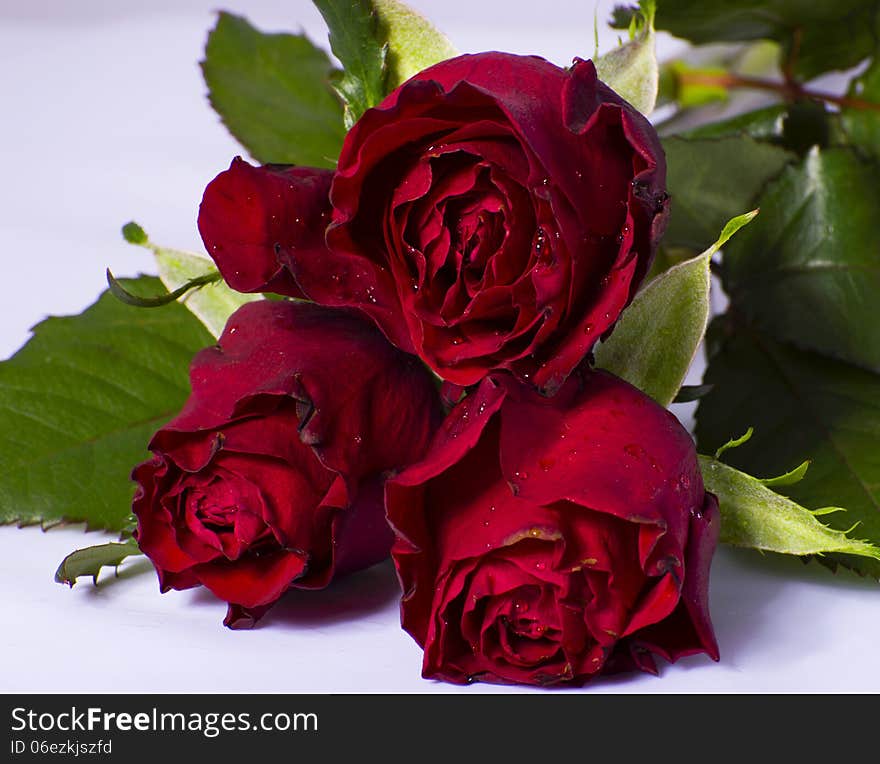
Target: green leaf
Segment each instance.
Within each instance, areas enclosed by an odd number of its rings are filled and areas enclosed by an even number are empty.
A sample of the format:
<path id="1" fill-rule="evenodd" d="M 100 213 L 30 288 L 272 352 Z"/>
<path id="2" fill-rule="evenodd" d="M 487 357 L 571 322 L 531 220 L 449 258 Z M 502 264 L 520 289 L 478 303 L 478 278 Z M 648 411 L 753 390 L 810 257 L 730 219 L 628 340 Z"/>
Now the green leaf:
<path id="1" fill-rule="evenodd" d="M 240 17 L 221 11 L 217 24 L 209 35 L 204 58 L 201 64 L 211 103 L 235 138 L 260 162 L 299 164 L 331 168 L 335 166 L 345 133 L 342 108 L 330 85 L 332 67 L 329 57 L 302 35 L 261 33 Z"/>
<path id="2" fill-rule="evenodd" d="M 874 53 L 877 43 L 878 12 L 880 5 L 876 0 L 849 0 L 845 2 L 811 3 L 811 7 L 825 15 L 804 26 L 793 70 L 795 74 L 803 79 L 808 80 L 828 71 L 850 69 Z M 793 43 L 787 42 L 785 53 L 789 54 Z"/>
<path id="3" fill-rule="evenodd" d="M 387 67 L 385 89 L 388 93 L 417 73 L 441 61 L 457 56 L 458 52 L 451 42 L 422 15 L 399 0 L 371 0 L 378 19 L 377 37 L 388 44 L 386 60 Z"/>
<path id="4" fill-rule="evenodd" d="M 850 537 L 846 532 L 833 529 L 816 519 L 816 514 L 829 514 L 824 511 L 812 512 L 788 498 L 776 493 L 759 480 L 710 457 L 700 456 L 699 460 L 706 489 L 718 497 L 721 516 L 721 543 L 784 554 L 803 555 L 843 554 L 869 558 L 871 566 L 880 561 L 880 548 L 870 543 Z"/>
<path id="5" fill-rule="evenodd" d="M 10 359 L 0 363 L 0 522 L 50 525 L 66 521 L 87 523 L 88 527 L 119 531 L 128 524 L 133 490 L 128 477 L 132 467 L 147 456 L 146 446 L 153 433 L 177 413 L 189 393 L 188 370 L 193 354 L 214 339 L 184 307 L 175 303 L 152 311 L 127 307 L 106 291 L 95 304 L 78 316 L 47 319 L 35 327 L 32 339 Z M 162 289 L 159 279 L 144 277 L 123 282 L 128 291 L 153 294 Z"/>
<path id="6" fill-rule="evenodd" d="M 656 19 L 657 28 L 697 44 L 767 39 L 781 42 L 783 61 L 793 59 L 793 73 L 808 80 L 826 71 L 849 69 L 873 52 L 875 40 L 874 29 L 878 6 L 877 0 L 838 0 L 831 2 L 812 0 L 707 0 L 697 3 L 687 0 L 661 0 Z M 614 10 L 613 25 L 622 28 L 627 26 L 632 15 L 631 9 L 621 8 Z"/>
<path id="7" fill-rule="evenodd" d="M 104 566 L 117 568 L 128 557 L 141 554 L 137 544 L 133 539 L 122 543 L 113 542 L 89 547 L 77 550 L 66 556 L 55 573 L 55 582 L 66 584 L 72 587 L 79 577 L 90 576 L 94 584 L 97 585 L 99 573 Z"/>
<path id="8" fill-rule="evenodd" d="M 696 401 L 703 397 L 712 389 L 712 385 L 682 385 L 672 403 L 686 403 Z"/>
<path id="9" fill-rule="evenodd" d="M 709 312 L 710 256 L 705 254 L 674 266 L 657 277 L 642 290 L 624 312 L 610 337 L 595 348 L 595 365 L 613 373 L 647 393 L 663 406 L 669 405 L 677 395 L 705 331 Z"/>
<path id="10" fill-rule="evenodd" d="M 726 225 L 717 241 L 701 255 L 672 267 L 656 278 L 643 289 L 624 312 L 610 337 L 595 349 L 596 366 L 610 371 L 648 394 L 663 406 L 670 405 L 677 395 L 705 332 L 709 314 L 710 262 L 712 256 L 738 230 L 754 218 L 757 212 L 751 212 L 733 219 Z"/>
<path id="11" fill-rule="evenodd" d="M 713 241 L 718 231 L 730 218 L 743 210 L 756 207 L 756 200 L 764 186 L 796 158 L 792 153 L 780 147 L 759 141 L 745 134 L 736 134 L 721 138 L 690 138 L 671 136 L 663 140 L 667 161 L 667 184 L 671 197 L 670 218 L 663 242 L 666 247 L 684 247 L 698 252 Z"/>
<path id="12" fill-rule="evenodd" d="M 370 0 L 312 0 L 328 25 L 331 49 L 343 66 L 343 72 L 335 78 L 334 87 L 345 102 L 345 127 L 350 128 L 366 110 L 378 104 L 384 97 L 385 89 L 387 45 L 381 41 L 377 16 Z"/>
<path id="13" fill-rule="evenodd" d="M 880 370 L 880 322 L 876 318 L 880 301 L 880 189 L 877 182 L 878 167 L 846 149 L 812 150 L 802 163 L 788 167 L 778 179 L 769 185 L 758 201 L 762 212 L 758 221 L 726 248 L 722 270 L 725 289 L 744 318 L 770 336 L 872 369 Z"/>
<path id="14" fill-rule="evenodd" d="M 746 135 L 763 142 L 782 144 L 783 124 L 787 111 L 787 107 L 783 105 L 773 105 L 741 114 L 719 121 L 713 121 L 683 133 L 680 137 L 688 139 L 721 138 L 726 138 Z"/>
<path id="15" fill-rule="evenodd" d="M 734 466 L 751 474 L 782 474 L 805 459 L 811 460 L 811 467 L 799 482 L 785 487 L 785 493 L 804 506 L 844 506 L 848 511 L 830 517 L 829 524 L 841 531 L 860 521 L 859 536 L 880 545 L 880 399 L 880 377 L 861 368 L 779 343 L 727 317 L 714 323 L 706 337 L 711 356 L 704 381 L 714 387 L 699 403 L 696 416 L 696 432 L 700 449 L 709 453 L 726 441 L 731 432 L 741 432 L 753 424 L 756 430 L 748 445 L 728 452 L 724 458 Z M 880 577 L 880 563 L 847 560 L 847 564 L 867 574 Z"/>
<path id="16" fill-rule="evenodd" d="M 656 55 L 654 21 L 656 6 L 655 0 L 642 0 L 639 13 L 634 19 L 635 24 L 631 29 L 630 40 L 596 59 L 595 64 L 599 78 L 642 113 L 646 115 L 652 112 L 657 100 L 659 80 L 659 70 Z"/>
<path id="17" fill-rule="evenodd" d="M 843 127 L 850 141 L 860 150 L 870 155 L 875 159 L 880 159 L 880 113 L 875 110 L 867 109 L 845 108 L 841 111 Z M 849 95 L 880 105 L 880 59 L 875 52 L 875 57 L 870 67 L 858 78 L 851 83 Z"/>
<path id="18" fill-rule="evenodd" d="M 199 288 L 188 292 L 179 299 L 202 323 L 215 338 L 219 338 L 230 315 L 245 303 L 262 299 L 260 294 L 244 294 L 233 290 L 221 279 L 207 284 Z M 160 279 L 170 292 L 201 277 L 209 276 L 216 270 L 212 260 L 192 253 L 161 247 L 153 247 L 158 266 Z"/>
<path id="19" fill-rule="evenodd" d="M 230 315 L 245 303 L 260 299 L 260 294 L 243 294 L 229 288 L 220 276 L 212 260 L 201 255 L 158 246 L 151 241 L 142 227 L 133 221 L 123 226 L 123 236 L 131 243 L 146 247 L 152 251 L 156 259 L 160 279 L 171 294 L 182 291 L 178 298 L 202 323 L 215 338 L 219 337 Z"/>
<path id="20" fill-rule="evenodd" d="M 832 127 L 835 117 L 828 112 L 824 104 L 813 101 L 800 101 L 787 105 L 776 105 L 745 113 L 721 122 L 710 122 L 682 135 L 687 138 L 719 138 L 745 134 L 762 142 L 775 145 L 802 156 L 815 145 L 824 148 L 831 143 Z M 793 153 L 788 159 L 794 161 Z"/>

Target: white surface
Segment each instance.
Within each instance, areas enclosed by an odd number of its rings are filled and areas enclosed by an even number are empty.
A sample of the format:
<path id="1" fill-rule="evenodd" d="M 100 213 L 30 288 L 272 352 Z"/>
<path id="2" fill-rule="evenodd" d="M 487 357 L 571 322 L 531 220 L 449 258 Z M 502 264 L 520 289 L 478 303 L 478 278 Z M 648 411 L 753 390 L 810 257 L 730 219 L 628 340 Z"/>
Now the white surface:
<path id="1" fill-rule="evenodd" d="M 32 529 L 0 529 L 0 596 L 3 624 L 0 639 L 0 689 L 36 691 L 243 691 L 318 692 L 331 691 L 498 692 L 500 688 L 483 685 L 460 688 L 419 678 L 421 650 L 398 626 L 396 576 L 388 563 L 344 580 L 322 592 L 292 592 L 252 630 L 232 632 L 221 626 L 226 607 L 203 590 L 159 594 L 155 576 L 143 557 L 124 564 L 117 579 L 106 573 L 97 589 L 89 581 L 69 589 L 52 582 L 55 565 L 74 547 L 97 542 L 101 537 L 72 529 L 43 531 Z M 848 576 L 834 577 L 817 566 L 805 566 L 797 559 L 763 558 L 754 553 L 721 549 L 715 559 L 711 587 L 712 612 L 723 658 L 718 665 L 698 655 L 661 668 L 661 679 L 643 674 L 612 678 L 588 688 L 594 692 L 773 691 L 876 691 L 880 682 L 880 655 L 876 647 L 880 593 L 876 584 Z"/>
<path id="2" fill-rule="evenodd" d="M 148 254 L 121 241 L 119 225 L 136 218 L 159 244 L 202 250 L 194 222 L 203 186 L 240 151 L 208 107 L 196 62 L 217 5 L 244 14 L 263 30 L 303 28 L 318 42 L 326 38 L 320 18 L 306 0 L 170 0 L 132 1 L 0 0 L 0 144 L 3 148 L 0 217 L 4 293 L 0 331 L 0 358 L 12 353 L 28 338 L 28 328 L 47 313 L 79 312 L 103 290 L 106 265 L 120 275 L 153 270 Z M 387 564 L 318 593 L 292 593 L 252 632 L 230 632 L 220 625 L 226 607 L 204 592 L 159 594 L 156 580 L 143 558 L 123 565 L 120 578 L 106 577 L 98 588 L 83 583 L 70 590 L 53 582 L 54 569 L 67 551 L 103 540 L 74 528 L 49 531 L 0 527 L 0 690 L 233 691 L 456 691 L 460 688 L 421 680 L 419 648 L 398 628 L 396 581 Z M 723 658 L 719 665 L 699 656 L 662 669 L 662 682 L 647 676 L 619 678 L 592 686 L 597 692 L 831 690 L 877 690 L 880 686 L 880 586 L 792 561 L 721 549 L 712 572 L 712 610 Z M 542 54 L 561 64 L 592 53 L 593 2 L 548 0 L 539 5 L 498 0 L 415 0 L 464 51 L 493 48 Z M 602 48 L 611 44 L 615 34 L 602 29 Z M 599 2 L 598 19 L 605 20 L 610 2 Z M 464 692 L 499 691 L 477 685 Z"/>

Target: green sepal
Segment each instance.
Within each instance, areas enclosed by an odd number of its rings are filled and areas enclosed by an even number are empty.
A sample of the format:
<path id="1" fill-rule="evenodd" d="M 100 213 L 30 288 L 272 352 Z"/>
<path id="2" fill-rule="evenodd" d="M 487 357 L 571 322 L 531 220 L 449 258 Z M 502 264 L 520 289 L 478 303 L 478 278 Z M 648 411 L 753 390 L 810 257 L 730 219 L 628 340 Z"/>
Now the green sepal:
<path id="1" fill-rule="evenodd" d="M 711 457 L 700 456 L 699 460 L 706 490 L 716 495 L 719 502 L 721 521 L 720 541 L 727 544 L 778 553 L 802 556 L 810 555 L 843 554 L 880 560 L 880 548 L 869 542 L 851 538 L 848 531 L 835 530 L 816 519 L 816 515 L 827 514 L 829 509 L 810 511 L 792 500 L 773 491 L 761 481 Z"/>
<path id="2" fill-rule="evenodd" d="M 749 223 L 758 213 L 754 211 L 736 217 L 727 222 L 717 240 L 701 255 L 669 268 L 645 287 L 624 312 L 610 337 L 594 349 L 596 365 L 611 372 L 644 391 L 662 405 L 667 407 L 676 398 L 705 333 L 709 315 L 710 261 L 713 255 L 741 228 Z"/>
<path id="3" fill-rule="evenodd" d="M 59 566 L 55 574 L 55 581 L 72 587 L 80 577 L 90 576 L 96 586 L 100 572 L 105 567 L 112 567 L 116 569 L 126 559 L 133 556 L 142 554 L 137 544 L 133 539 L 120 543 L 114 542 L 78 549 L 66 556 Z"/>
<path id="4" fill-rule="evenodd" d="M 659 69 L 656 56 L 654 21 L 656 5 L 654 0 L 642 0 L 638 13 L 633 16 L 629 29 L 630 39 L 595 60 L 598 77 L 639 111 L 646 115 L 652 112 L 657 100 L 659 81 Z"/>

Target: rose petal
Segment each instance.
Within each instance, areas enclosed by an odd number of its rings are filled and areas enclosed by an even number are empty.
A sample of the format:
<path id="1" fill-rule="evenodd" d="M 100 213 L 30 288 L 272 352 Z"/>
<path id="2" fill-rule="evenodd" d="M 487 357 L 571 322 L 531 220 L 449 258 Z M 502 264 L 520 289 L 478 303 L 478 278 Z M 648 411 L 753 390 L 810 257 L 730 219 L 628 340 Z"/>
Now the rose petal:
<path id="1" fill-rule="evenodd" d="M 676 418 L 636 388 L 605 372 L 595 371 L 582 380 L 572 377 L 555 397 L 548 398 L 499 377 L 508 395 L 502 412 L 501 459 L 503 474 L 525 500 L 543 504 L 566 500 L 637 523 L 659 526 L 682 547 L 687 533 L 687 519 L 679 507 L 702 504 L 703 488 L 694 456 L 693 440 Z"/>
<path id="2" fill-rule="evenodd" d="M 233 602 L 247 608 L 269 605 L 275 602 L 305 570 L 306 560 L 296 552 L 280 551 L 260 556 L 242 557 L 235 561 L 215 562 L 195 566 L 192 570 L 193 575 L 214 594 L 219 598 L 229 602 Z"/>
<path id="3" fill-rule="evenodd" d="M 371 317 L 393 343 L 422 357 L 445 380 L 468 387 L 494 369 L 508 369 L 551 395 L 612 326 L 646 274 L 666 216 L 665 169 L 659 140 L 647 120 L 597 79 L 593 63 L 578 61 L 567 71 L 539 58 L 490 53 L 460 56 L 440 63 L 413 77 L 360 119 L 346 137 L 331 191 L 335 217 L 326 237 L 332 253 L 318 266 L 312 259 L 291 254 L 290 265 L 306 295 L 326 305 L 357 307 Z M 510 293 L 492 298 L 489 317 L 478 302 L 482 292 L 504 284 Z M 450 187 L 450 167 L 468 189 Z M 543 248 L 533 243 L 542 232 L 547 238 Z"/>
<path id="4" fill-rule="evenodd" d="M 296 250 L 298 257 L 321 260 L 325 253 L 324 230 L 329 220 L 329 191 L 333 171 L 310 168 L 270 165 L 255 167 L 236 156 L 228 170 L 217 176 L 207 187 L 200 207 L 198 225 L 207 250 L 231 287 L 241 292 L 272 292 L 302 298 L 302 293 L 290 273 L 279 260 L 281 253 Z"/>
<path id="5" fill-rule="evenodd" d="M 159 455 L 135 469 L 133 476 L 140 484 L 134 503 L 140 546 L 156 565 L 163 588 L 201 583 L 232 605 L 227 621 L 239 625 L 255 618 L 288 587 L 321 588 L 337 576 L 387 558 L 392 535 L 384 519 L 381 487 L 388 476 L 422 455 L 443 412 L 431 375 L 415 359 L 396 350 L 368 320 L 351 311 L 332 310 L 303 302 L 264 301 L 248 303 L 231 317 L 218 345 L 198 353 L 191 370 L 192 393 L 181 413 L 154 436 L 150 447 Z"/>

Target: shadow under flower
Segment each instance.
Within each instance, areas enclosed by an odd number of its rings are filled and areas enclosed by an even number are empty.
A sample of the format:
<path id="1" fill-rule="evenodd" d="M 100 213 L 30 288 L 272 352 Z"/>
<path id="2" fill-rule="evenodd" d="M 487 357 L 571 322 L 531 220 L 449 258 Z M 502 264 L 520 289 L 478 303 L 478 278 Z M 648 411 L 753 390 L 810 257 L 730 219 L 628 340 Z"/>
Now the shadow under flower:
<path id="1" fill-rule="evenodd" d="M 387 560 L 367 569 L 347 575 L 322 590 L 289 589 L 252 629 L 259 630 L 263 628 L 328 626 L 337 623 L 366 617 L 395 603 L 400 598 L 400 588 L 392 562 Z M 203 587 L 192 591 L 192 602 L 197 605 L 210 605 L 216 607 L 220 602 L 211 592 Z"/>
<path id="2" fill-rule="evenodd" d="M 256 628 L 285 624 L 294 625 L 326 625 L 364 617 L 383 609 L 399 599 L 401 592 L 394 566 L 389 559 L 364 570 L 350 574 L 333 583 L 325 589 L 312 591 L 292 589 L 283 596 L 258 624 Z"/>
<path id="3" fill-rule="evenodd" d="M 817 630 L 821 623 L 812 623 L 813 632 L 787 633 L 786 628 L 799 628 L 790 621 L 790 608 L 803 606 L 798 603 L 809 590 L 835 589 L 866 596 L 880 597 L 880 589 L 874 580 L 862 577 L 842 567 L 835 573 L 815 560 L 807 561 L 791 556 L 724 547 L 717 553 L 712 574 L 711 611 L 723 663 L 744 664 L 749 653 L 759 650 L 763 653 L 762 659 L 783 663 L 804 658 L 804 653 L 822 641 L 823 637 Z M 791 649 L 796 644 L 796 655 Z"/>
<path id="4" fill-rule="evenodd" d="M 758 662 L 777 666 L 804 659 L 808 653 L 822 643 L 821 624 L 813 624 L 813 630 L 788 633 L 786 629 L 795 627 L 784 610 L 798 592 L 803 593 L 812 588 L 837 590 L 880 598 L 880 588 L 874 580 L 859 576 L 842 567 L 834 573 L 814 559 L 806 562 L 796 557 L 722 546 L 714 559 L 710 590 L 712 618 L 721 653 L 720 665 L 735 669 Z M 616 688 L 623 690 L 637 683 L 637 692 L 665 692 L 669 686 L 664 683 L 645 683 L 643 674 L 622 673 L 597 678 L 581 690 L 589 691 L 591 687 Z M 661 678 L 682 672 L 707 671 L 704 687 L 711 690 L 713 670 L 717 667 L 704 655 L 693 655 L 671 666 L 657 657 L 657 665 Z M 563 686 L 556 690 L 577 689 Z"/>

